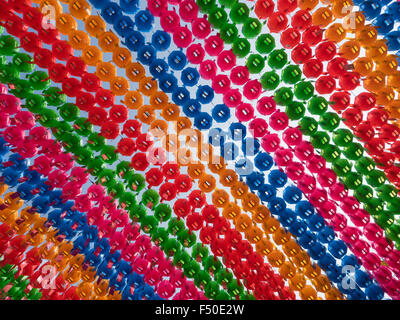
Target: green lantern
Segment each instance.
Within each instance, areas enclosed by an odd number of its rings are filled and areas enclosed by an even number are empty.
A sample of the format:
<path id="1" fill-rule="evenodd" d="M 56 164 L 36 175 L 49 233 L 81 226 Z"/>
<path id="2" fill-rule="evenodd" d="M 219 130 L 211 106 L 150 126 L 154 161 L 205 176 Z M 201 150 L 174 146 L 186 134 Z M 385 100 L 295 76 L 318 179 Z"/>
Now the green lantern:
<path id="1" fill-rule="evenodd" d="M 370 213 L 371 215 L 375 216 L 379 215 L 379 213 L 383 211 L 383 206 L 384 208 L 383 202 L 381 199 L 375 198 L 370 198 L 364 205 L 364 209 Z"/>
<path id="2" fill-rule="evenodd" d="M 301 69 L 296 65 L 287 65 L 282 71 L 282 80 L 287 84 L 295 84 L 301 80 L 302 74 Z"/>
<path id="3" fill-rule="evenodd" d="M 215 7 L 210 11 L 210 12 L 208 16 L 208 20 L 213 27 L 219 30 L 220 29 L 225 26 L 228 22 L 228 17 L 226 12 L 223 8 Z"/>
<path id="4" fill-rule="evenodd" d="M 184 275 L 189 278 L 194 278 L 196 274 L 197 274 L 200 272 L 200 268 L 199 264 L 195 261 L 194 260 L 190 260 L 188 264 L 186 264 L 183 268 Z"/>
<path id="5" fill-rule="evenodd" d="M 302 118 L 305 114 L 306 109 L 303 103 L 301 103 L 297 101 L 293 101 L 289 103 L 288 103 L 286 107 L 285 111 L 288 116 L 290 120 L 298 120 Z"/>
<path id="6" fill-rule="evenodd" d="M 352 167 L 351 163 L 346 159 L 338 159 L 332 163 L 332 168 L 339 177 L 343 177 L 344 176 L 350 172 Z"/>
<path id="7" fill-rule="evenodd" d="M 112 164 L 116 162 L 118 160 L 118 156 L 115 147 L 110 145 L 103 145 L 101 149 L 101 157 L 103 158 L 104 162 L 108 164 Z"/>
<path id="8" fill-rule="evenodd" d="M 124 178 L 126 174 L 132 170 L 128 161 L 121 161 L 121 162 L 117 164 L 116 169 L 117 174 L 120 178 Z"/>
<path id="9" fill-rule="evenodd" d="M 238 0 L 218 0 L 219 3 L 223 6 L 230 9 L 231 8 L 236 4 L 237 4 Z"/>
<path id="10" fill-rule="evenodd" d="M 51 128 L 52 127 L 56 127 L 59 121 L 59 117 L 58 113 L 54 110 L 50 109 L 44 109 L 40 111 L 38 119 L 38 122 L 45 127 Z"/>
<path id="11" fill-rule="evenodd" d="M 239 32 L 237 28 L 234 24 L 225 24 L 225 25 L 221 27 L 220 34 L 221 39 L 226 43 L 230 44 L 235 43 L 238 39 L 238 34 Z M 247 45 L 245 44 L 240 44 L 243 45 Z"/>
<path id="12" fill-rule="evenodd" d="M 398 194 L 398 190 L 393 186 L 388 184 L 384 184 L 377 188 L 378 196 L 385 201 L 390 201 L 396 198 Z"/>
<path id="13" fill-rule="evenodd" d="M 346 174 L 343 179 L 344 183 L 349 189 L 354 190 L 361 186 L 362 182 L 362 176 L 359 174 L 354 172 L 350 172 Z"/>
<path id="14" fill-rule="evenodd" d="M 167 229 L 169 233 L 174 235 L 175 236 L 180 232 L 186 229 L 183 221 L 176 218 L 173 218 L 169 220 L 168 225 L 168 229 Z"/>
<path id="15" fill-rule="evenodd" d="M 386 176 L 385 176 L 384 172 L 374 169 L 366 175 L 366 179 L 367 183 L 373 187 L 378 187 L 382 185 L 383 185 L 386 180 Z"/>
<path id="16" fill-rule="evenodd" d="M 162 249 L 165 253 L 167 256 L 172 257 L 177 251 L 181 249 L 179 242 L 172 238 L 170 238 L 168 239 L 160 245 Z"/>
<path id="17" fill-rule="evenodd" d="M 343 152 L 346 157 L 347 158 L 351 160 L 357 160 L 361 158 L 364 152 L 364 149 L 362 145 L 358 143 L 351 143 L 351 144 L 345 147 Z"/>
<path id="18" fill-rule="evenodd" d="M 104 161 L 98 157 L 94 157 L 96 158 L 90 160 L 87 165 L 87 167 L 92 175 L 96 176 L 98 175 L 100 171 L 102 171 L 105 167 Z"/>
<path id="19" fill-rule="evenodd" d="M 31 95 L 33 95 L 33 91 L 30 87 L 29 81 L 28 81 L 24 79 L 14 79 L 12 82 L 14 88 L 9 90 L 9 92 L 17 97 L 22 99 L 26 99 Z M 29 111 L 34 112 L 30 110 L 28 109 Z"/>
<path id="20" fill-rule="evenodd" d="M 316 133 L 318 129 L 318 124 L 316 120 L 310 117 L 308 117 L 306 116 L 301 119 L 299 123 L 301 130 L 304 135 L 310 136 Z"/>
<path id="21" fill-rule="evenodd" d="M 32 72 L 35 68 L 34 60 L 33 59 L 30 55 L 23 53 L 16 53 L 13 57 L 13 65 L 21 72 L 28 73 Z"/>
<path id="22" fill-rule="evenodd" d="M 359 172 L 364 175 L 368 174 L 375 169 L 375 162 L 370 158 L 362 158 L 358 160 L 357 160 L 355 164 L 355 169 Z"/>
<path id="23" fill-rule="evenodd" d="M 142 200 L 141 203 L 147 207 L 151 209 L 159 203 L 160 197 L 158 193 L 155 190 L 149 189 L 145 191 L 142 196 Z"/>
<path id="24" fill-rule="evenodd" d="M 42 96 L 30 93 L 26 96 L 25 105 L 30 112 L 35 113 L 39 113 L 43 111 L 43 110 L 47 108 L 47 102 L 46 102 L 44 97 Z"/>
<path id="25" fill-rule="evenodd" d="M 222 265 L 220 261 L 214 257 L 213 256 L 209 256 L 209 257 L 205 259 L 204 264 L 205 269 L 209 271 L 212 274 L 216 274 L 222 267 Z"/>
<path id="26" fill-rule="evenodd" d="M 132 221 L 134 222 L 141 221 L 147 214 L 146 208 L 143 205 L 139 204 L 135 204 L 129 208 L 129 215 Z"/>
<path id="27" fill-rule="evenodd" d="M 319 125 L 325 130 L 332 132 L 334 130 L 339 126 L 340 122 L 340 118 L 337 113 L 330 112 L 326 112 L 328 113 L 323 114 L 320 119 L 319 121 Z"/>
<path id="28" fill-rule="evenodd" d="M 120 196 L 119 197 L 119 201 L 121 208 L 126 209 L 124 208 L 129 208 L 136 204 L 136 195 L 131 192 L 122 192 Z"/>
<path id="29" fill-rule="evenodd" d="M 325 113 L 327 111 L 329 103 L 325 98 L 317 96 L 313 96 L 309 101 L 307 105 L 307 108 L 310 113 L 314 115 L 321 115 Z"/>
<path id="30" fill-rule="evenodd" d="M 92 150 L 88 147 L 90 146 L 84 145 L 86 146 L 82 146 L 78 147 L 75 149 L 73 151 L 75 155 L 75 159 L 78 164 L 86 166 L 94 157 Z"/>
<path id="31" fill-rule="evenodd" d="M 180 243 L 185 247 L 188 248 L 192 247 L 195 243 L 197 239 L 196 238 L 196 234 L 186 229 L 177 233 L 177 238 Z"/>
<path id="32" fill-rule="evenodd" d="M 400 198 L 396 197 L 397 198 L 391 199 L 391 200 L 387 202 L 386 206 L 388 211 L 389 211 L 397 215 L 398 213 L 398 209 L 400 206 Z"/>
<path id="33" fill-rule="evenodd" d="M 220 291 L 218 282 L 212 281 L 208 283 L 205 288 L 205 296 L 210 299 L 215 299 L 215 298 L 219 293 Z"/>
<path id="34" fill-rule="evenodd" d="M 110 169 L 106 168 L 103 168 L 97 175 L 97 180 L 101 183 L 99 184 L 106 185 L 110 183 L 110 182 L 114 180 L 115 176 L 115 172 Z"/>
<path id="35" fill-rule="evenodd" d="M 333 133 L 333 142 L 337 145 L 342 147 L 347 145 L 351 143 L 353 139 L 353 136 L 350 130 L 341 128 L 336 130 Z"/>
<path id="36" fill-rule="evenodd" d="M 261 23 L 258 19 L 253 18 L 249 18 L 245 20 L 245 21 L 242 28 L 242 32 L 245 37 L 250 39 L 254 38 L 260 34 L 262 28 L 262 24 Z"/>
<path id="37" fill-rule="evenodd" d="M 386 211 L 382 211 L 379 215 L 375 217 L 376 221 L 376 223 L 384 229 L 390 227 L 394 222 L 394 215 L 392 212 L 385 210 Z"/>
<path id="38" fill-rule="evenodd" d="M 221 284 L 223 288 L 227 288 L 228 283 L 229 283 L 233 280 L 233 276 L 231 272 L 230 272 L 225 269 L 221 269 L 216 275 L 216 280 Z"/>
<path id="39" fill-rule="evenodd" d="M 339 148 L 335 145 L 330 144 L 326 146 L 325 146 L 321 153 L 322 157 L 324 157 L 325 158 L 327 162 L 331 163 L 340 158 L 341 152 Z"/>
<path id="40" fill-rule="evenodd" d="M 275 40 L 273 36 L 269 34 L 261 34 L 257 39 L 255 44 L 256 48 L 257 51 L 261 54 L 269 54 L 275 47 Z"/>
<path id="41" fill-rule="evenodd" d="M 17 39 L 12 36 L 8 35 L 2 35 L 0 38 L 0 55 L 9 56 L 11 56 L 19 52 L 19 48 L 20 46 L 17 40 Z"/>
<path id="42" fill-rule="evenodd" d="M 105 138 L 97 133 L 95 131 L 88 136 L 88 138 L 87 142 L 91 149 L 97 152 L 98 152 L 104 148 L 105 144 Z"/>
<path id="43" fill-rule="evenodd" d="M 246 292 L 242 293 L 240 296 L 240 300 L 256 300 L 254 296 Z"/>
<path id="44" fill-rule="evenodd" d="M 389 227 L 385 229 L 385 234 L 388 238 L 397 243 L 399 243 L 400 241 L 400 226 L 396 224 L 394 224 Z"/>
<path id="45" fill-rule="evenodd" d="M 69 132 L 65 132 L 60 135 L 60 140 L 61 140 L 63 145 L 67 152 L 73 151 L 75 150 L 82 145 L 82 141 L 79 136 L 73 133 Z"/>
<path id="46" fill-rule="evenodd" d="M 268 91 L 272 91 L 276 89 L 280 83 L 280 79 L 278 74 L 277 73 L 273 71 L 269 71 L 269 72 L 264 73 L 260 80 L 260 82 L 262 86 L 263 89 Z"/>
<path id="47" fill-rule="evenodd" d="M 67 99 L 67 97 L 65 94 L 61 93 L 59 88 L 55 87 L 51 87 L 43 91 L 45 99 L 48 104 L 52 106 L 60 106 L 66 103 Z"/>
<path id="48" fill-rule="evenodd" d="M 268 57 L 267 64 L 273 69 L 281 69 L 286 65 L 288 61 L 288 57 L 284 49 L 275 49 L 277 50 L 273 50 Z"/>
<path id="49" fill-rule="evenodd" d="M 373 189 L 370 187 L 366 185 L 361 185 L 357 187 L 354 192 L 354 196 L 361 202 L 365 202 L 368 201 L 373 198 Z"/>
<path id="50" fill-rule="evenodd" d="M 28 300 L 40 300 L 42 296 L 42 293 L 36 288 L 32 288 L 27 295 L 28 296 L 26 296 Z"/>
<path id="51" fill-rule="evenodd" d="M 58 109 L 61 117 L 62 118 L 66 121 L 70 122 L 76 120 L 78 117 L 80 112 L 79 108 L 75 105 L 70 103 L 66 103 Z"/>
<path id="52" fill-rule="evenodd" d="M 161 246 L 161 244 L 165 242 L 168 238 L 169 237 L 168 234 L 167 230 L 163 228 L 155 228 L 153 232 L 152 233 L 151 239 L 153 240 L 156 245 Z"/>
<path id="53" fill-rule="evenodd" d="M 243 293 L 243 287 L 241 284 L 240 285 L 236 279 L 232 279 L 228 284 L 227 288 L 228 290 L 228 292 L 231 296 L 236 297 L 240 296 L 241 293 Z"/>
<path id="54" fill-rule="evenodd" d="M 7 66 L 3 66 L 0 71 L 0 81 L 3 83 L 10 83 L 14 82 L 15 79 L 19 79 L 20 77 L 20 73 L 16 67 L 11 65 L 5 65 Z"/>
<path id="55" fill-rule="evenodd" d="M 181 269 L 182 268 L 189 263 L 191 259 L 189 255 L 186 251 L 182 250 L 184 251 L 177 251 L 174 256 L 173 260 L 173 264 L 179 268 Z"/>
<path id="56" fill-rule="evenodd" d="M 140 219 L 141 226 L 141 230 L 142 228 L 143 232 L 148 234 L 152 232 L 157 225 L 158 223 L 154 216 L 145 216 Z"/>
<path id="57" fill-rule="evenodd" d="M 200 262 L 203 260 L 208 257 L 209 253 L 207 248 L 201 243 L 198 243 L 194 245 L 192 249 L 192 256 L 196 261 Z"/>
<path id="58" fill-rule="evenodd" d="M 119 202 L 122 204 L 124 204 L 124 202 L 119 198 L 123 198 L 125 193 L 125 185 L 119 181 L 113 180 L 107 187 L 107 191 L 109 195 L 113 198 L 116 198 L 120 200 Z"/>
<path id="59" fill-rule="evenodd" d="M 234 42 L 232 46 L 232 50 L 235 55 L 240 58 L 243 58 L 249 54 L 251 47 L 251 46 L 248 40 L 243 38 L 237 38 Z"/>
<path id="60" fill-rule="evenodd" d="M 201 269 L 199 273 L 194 275 L 194 284 L 199 288 L 203 290 L 204 290 L 207 284 L 211 282 L 211 278 L 208 272 L 202 270 Z"/>
<path id="61" fill-rule="evenodd" d="M 292 90 L 288 87 L 282 87 L 275 91 L 274 99 L 277 104 L 286 106 L 287 105 L 293 101 L 293 97 L 294 95 Z"/>
<path id="62" fill-rule="evenodd" d="M 36 71 L 30 74 L 29 73 L 28 79 L 33 89 L 38 90 L 44 90 L 50 87 L 51 81 L 46 73 L 42 71 Z"/>
<path id="63" fill-rule="evenodd" d="M 75 130 L 79 135 L 87 137 L 88 136 L 92 133 L 93 133 L 93 124 L 90 122 L 89 122 L 87 118 L 78 118 L 74 123 L 73 127 L 74 127 Z"/>
<path id="64" fill-rule="evenodd" d="M 240 24 L 244 23 L 249 16 L 249 13 L 250 11 L 247 5 L 243 3 L 239 3 L 238 1 L 232 8 L 230 12 L 229 16 L 232 22 L 236 24 Z"/>
<path id="65" fill-rule="evenodd" d="M 246 65 L 250 73 L 254 74 L 258 74 L 259 73 L 264 69 L 265 65 L 265 60 L 261 55 L 257 54 L 251 54 L 248 58 L 246 62 Z"/>
<path id="66" fill-rule="evenodd" d="M 307 81 L 301 81 L 296 84 L 294 88 L 294 95 L 295 95 L 297 99 L 305 101 L 311 99 L 314 94 L 314 86 L 311 82 Z"/>
<path id="67" fill-rule="evenodd" d="M 323 149 L 328 145 L 330 141 L 330 137 L 326 132 L 318 131 L 319 132 L 315 132 L 311 137 L 310 141 L 314 148 L 319 149 Z"/>
<path id="68" fill-rule="evenodd" d="M 221 291 L 216 295 L 215 300 L 232 300 L 228 293 L 225 291 L 223 290 Z"/>
<path id="69" fill-rule="evenodd" d="M 134 174 L 130 177 L 129 181 L 129 185 L 128 185 L 130 189 L 138 193 L 145 188 L 145 179 L 142 175 L 138 174 Z"/>
<path id="70" fill-rule="evenodd" d="M 170 219 L 172 211 L 171 207 L 165 204 L 159 204 L 154 210 L 154 215 L 158 221 L 162 222 L 167 221 Z"/>
<path id="71" fill-rule="evenodd" d="M 196 0 L 196 2 L 199 7 L 201 11 L 202 12 L 206 13 L 210 13 L 212 9 L 216 6 L 216 4 L 215 0 Z"/>

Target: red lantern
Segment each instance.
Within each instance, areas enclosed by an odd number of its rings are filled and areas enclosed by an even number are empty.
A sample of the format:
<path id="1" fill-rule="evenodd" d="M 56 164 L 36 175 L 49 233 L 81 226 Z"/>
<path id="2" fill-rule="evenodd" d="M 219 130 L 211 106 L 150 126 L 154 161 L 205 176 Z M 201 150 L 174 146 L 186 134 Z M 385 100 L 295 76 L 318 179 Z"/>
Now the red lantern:
<path id="1" fill-rule="evenodd" d="M 336 88 L 336 82 L 334 78 L 330 76 L 323 76 L 319 78 L 318 78 L 315 84 L 315 88 L 319 94 L 329 94 L 333 92 Z"/>
<path id="2" fill-rule="evenodd" d="M 145 153 L 136 153 L 131 159 L 131 165 L 135 170 L 139 171 L 143 171 L 147 168 L 149 164 L 147 160 L 147 157 Z"/>
<path id="3" fill-rule="evenodd" d="M 118 152 L 122 155 L 125 156 L 130 156 L 137 150 L 135 142 L 131 139 L 129 138 L 122 138 L 119 142 L 117 148 Z"/>
<path id="4" fill-rule="evenodd" d="M 299 31 L 293 28 L 289 28 L 284 31 L 283 31 L 281 35 L 280 40 L 281 43 L 284 48 L 291 49 L 295 47 L 300 41 L 301 37 Z"/>
<path id="5" fill-rule="evenodd" d="M 303 74 L 308 78 L 317 78 L 322 74 L 323 70 L 323 66 L 322 62 L 316 59 L 311 59 L 304 63 L 303 68 Z"/>
<path id="6" fill-rule="evenodd" d="M 347 60 L 343 58 L 339 57 L 337 58 L 332 59 L 334 60 L 329 61 L 327 68 L 328 73 L 335 78 L 339 78 L 345 71 L 346 73 L 347 64 Z"/>
<path id="7" fill-rule="evenodd" d="M 287 28 L 288 24 L 288 20 L 287 16 L 283 13 L 279 12 L 275 12 L 270 16 L 268 20 L 267 25 L 271 33 L 277 33 L 281 32 Z"/>
<path id="8" fill-rule="evenodd" d="M 292 27 L 293 27 L 299 30 L 304 30 L 309 26 L 311 25 L 312 21 L 312 17 L 308 11 L 304 10 L 298 10 L 293 16 L 291 22 Z"/>
<path id="9" fill-rule="evenodd" d="M 330 97 L 331 107 L 336 111 L 342 111 L 346 109 L 350 104 L 350 93 L 346 91 L 341 91 L 343 92 L 337 92 L 333 93 Z"/>
<path id="10" fill-rule="evenodd" d="M 167 32 L 169 33 L 173 33 L 180 25 L 180 18 L 176 12 L 174 11 L 164 11 L 160 18 L 160 24 L 163 29 Z"/>
<path id="11" fill-rule="evenodd" d="M 358 124 L 362 121 L 362 115 L 361 111 L 353 107 L 351 107 L 344 111 L 342 116 L 344 121 L 345 125 L 349 127 L 352 127 Z"/>
<path id="12" fill-rule="evenodd" d="M 205 197 L 203 193 L 199 190 L 195 190 L 191 192 L 189 196 L 189 201 L 192 207 L 195 208 L 199 208 L 203 206 L 205 202 Z"/>
<path id="13" fill-rule="evenodd" d="M 117 138 L 120 133 L 119 125 L 116 122 L 112 121 L 106 121 L 101 127 L 101 135 L 107 139 L 113 139 Z"/>
<path id="14" fill-rule="evenodd" d="M 288 13 L 292 12 L 298 7 L 297 0 L 278 0 L 277 7 L 278 11 L 286 13 Z"/>
<path id="15" fill-rule="evenodd" d="M 217 70 L 217 67 L 215 62 L 211 60 L 206 60 L 202 62 L 201 61 L 199 68 L 199 72 L 202 78 L 206 80 L 209 80 L 214 78 L 216 74 Z M 231 79 L 232 81 L 232 76 Z"/>
<path id="16" fill-rule="evenodd" d="M 324 61 L 329 61 L 333 59 L 335 57 L 336 53 L 336 46 L 334 42 L 330 41 L 326 41 L 322 43 L 321 43 L 316 47 L 315 52 L 317 59 Z"/>
<path id="17" fill-rule="evenodd" d="M 353 90 L 357 88 L 360 84 L 360 76 L 358 73 L 352 72 L 346 72 L 339 77 L 339 81 L 340 87 L 344 90 L 352 91 Z"/>
<path id="18" fill-rule="evenodd" d="M 139 121 L 135 120 L 129 120 L 127 121 L 126 121 L 123 127 L 122 133 L 131 138 L 135 138 L 139 136 L 141 132 L 141 124 Z"/>
<path id="19" fill-rule="evenodd" d="M 292 50 L 291 57 L 293 61 L 297 64 L 302 64 L 309 60 L 312 56 L 312 51 L 310 47 L 308 45 L 304 44 L 299 44 Z"/>
<path id="20" fill-rule="evenodd" d="M 176 178 L 175 182 L 177 186 L 178 190 L 178 192 L 182 192 L 184 193 L 189 191 L 192 187 L 192 181 L 189 176 L 185 175 L 180 175 Z"/>
<path id="21" fill-rule="evenodd" d="M 175 203 L 173 207 L 174 212 L 177 216 L 181 218 L 185 218 L 191 211 L 191 209 L 189 201 L 185 199 L 178 199 Z"/>
<path id="22" fill-rule="evenodd" d="M 163 181 L 163 173 L 157 168 L 151 168 L 145 175 L 146 181 L 149 185 L 151 187 L 155 186 L 159 186 Z"/>
<path id="23" fill-rule="evenodd" d="M 258 0 L 255 5 L 254 11 L 259 19 L 266 19 L 270 17 L 274 11 L 275 4 L 274 3 L 272 0 Z"/>
<path id="24" fill-rule="evenodd" d="M 369 110 L 375 106 L 376 102 L 376 96 L 372 93 L 368 92 L 364 92 L 359 94 L 355 97 L 355 100 L 354 105 L 361 110 L 365 111 Z"/>
<path id="25" fill-rule="evenodd" d="M 302 41 L 306 44 L 310 46 L 314 46 L 320 42 L 322 41 L 323 35 L 323 30 L 318 26 L 310 26 L 304 31 L 302 37 Z"/>
<path id="26" fill-rule="evenodd" d="M 67 69 L 69 73 L 75 76 L 81 76 L 87 72 L 87 65 L 83 62 L 81 58 L 77 57 L 73 57 L 71 56 L 68 60 L 66 66 Z"/>
<path id="27" fill-rule="evenodd" d="M 89 114 L 88 118 L 91 123 L 95 125 L 102 126 L 107 120 L 107 112 L 103 109 L 98 107 L 94 107 L 89 110 Z"/>
<path id="28" fill-rule="evenodd" d="M 143 152 L 147 152 L 152 145 L 154 144 L 153 140 L 150 135 L 146 133 L 142 133 L 137 137 L 136 142 L 138 149 Z"/>
<path id="29" fill-rule="evenodd" d="M 215 206 L 211 205 L 207 205 L 203 208 L 202 213 L 203 218 L 206 222 L 207 223 L 213 223 L 214 220 L 219 216 L 219 212 L 217 208 Z"/>

